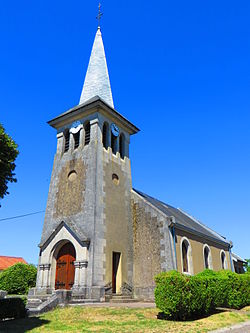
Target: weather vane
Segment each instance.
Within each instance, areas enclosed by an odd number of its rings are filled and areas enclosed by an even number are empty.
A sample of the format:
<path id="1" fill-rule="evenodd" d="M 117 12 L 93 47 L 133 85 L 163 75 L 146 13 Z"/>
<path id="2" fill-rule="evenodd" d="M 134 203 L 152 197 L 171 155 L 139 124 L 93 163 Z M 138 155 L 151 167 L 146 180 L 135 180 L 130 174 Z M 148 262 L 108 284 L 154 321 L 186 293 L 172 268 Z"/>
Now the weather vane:
<path id="1" fill-rule="evenodd" d="M 101 11 L 101 4 L 99 3 L 98 7 L 99 9 L 98 14 L 96 18 L 98 21 L 98 27 L 100 27 L 100 21 L 103 14 Z"/>

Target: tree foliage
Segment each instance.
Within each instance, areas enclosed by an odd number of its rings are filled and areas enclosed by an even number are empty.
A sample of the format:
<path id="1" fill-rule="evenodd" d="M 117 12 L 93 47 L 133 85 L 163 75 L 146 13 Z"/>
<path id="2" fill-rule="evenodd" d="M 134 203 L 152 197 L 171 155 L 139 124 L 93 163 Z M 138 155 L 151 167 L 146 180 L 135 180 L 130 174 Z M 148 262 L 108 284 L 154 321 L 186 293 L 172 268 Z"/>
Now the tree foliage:
<path id="1" fill-rule="evenodd" d="M 30 264 L 30 265 L 22 263 L 17 263 L 0 273 L 0 290 L 4 290 L 8 292 L 8 294 L 27 294 L 29 289 L 30 288 L 35 287 L 37 270 L 35 266 Z"/>
<path id="2" fill-rule="evenodd" d="M 8 134 L 7 135 L 4 128 L 0 123 L 0 199 L 1 199 L 7 194 L 9 194 L 8 189 L 8 182 L 14 182 L 18 181 L 16 180 L 14 171 L 16 166 L 15 163 L 16 158 L 19 152 L 18 153 L 17 145 Z"/>
<path id="3" fill-rule="evenodd" d="M 246 263 L 245 265 L 244 263 L 244 267 L 247 273 L 248 271 L 250 274 L 250 259 L 245 259 Z"/>

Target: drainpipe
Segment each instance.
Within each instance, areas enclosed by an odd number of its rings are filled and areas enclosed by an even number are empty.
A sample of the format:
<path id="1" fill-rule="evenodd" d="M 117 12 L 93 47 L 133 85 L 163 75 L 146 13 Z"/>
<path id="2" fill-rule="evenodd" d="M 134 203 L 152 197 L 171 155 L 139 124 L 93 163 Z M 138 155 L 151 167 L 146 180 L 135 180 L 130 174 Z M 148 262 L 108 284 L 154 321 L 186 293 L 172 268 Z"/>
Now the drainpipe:
<path id="1" fill-rule="evenodd" d="M 175 269 L 177 272 L 177 261 L 176 246 L 176 241 L 175 226 L 175 218 L 174 216 L 170 216 L 169 219 L 170 223 L 169 227 L 171 228 L 172 237 L 173 237 L 174 248 L 175 264 Z"/>
<path id="2" fill-rule="evenodd" d="M 231 250 L 233 246 L 232 240 L 231 242 L 230 240 L 229 250 L 229 254 L 230 258 L 231 268 L 232 272 L 234 272 L 234 268 L 232 259 L 232 255 Z"/>

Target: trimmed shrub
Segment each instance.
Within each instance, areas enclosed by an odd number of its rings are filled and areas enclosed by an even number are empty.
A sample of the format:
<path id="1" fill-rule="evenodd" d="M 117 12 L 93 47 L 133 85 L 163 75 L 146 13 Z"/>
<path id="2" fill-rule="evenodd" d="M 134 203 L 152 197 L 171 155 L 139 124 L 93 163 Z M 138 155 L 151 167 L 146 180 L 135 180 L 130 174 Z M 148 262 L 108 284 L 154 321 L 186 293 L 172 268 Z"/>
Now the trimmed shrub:
<path id="1" fill-rule="evenodd" d="M 240 309 L 245 306 L 250 305 L 250 275 L 248 274 L 239 274 L 229 271 L 220 271 L 219 273 L 220 279 L 226 279 L 227 283 L 227 287 L 226 290 L 227 296 L 225 306 L 229 308 Z"/>
<path id="2" fill-rule="evenodd" d="M 208 299 L 213 303 L 213 307 L 225 307 L 227 306 L 228 284 L 228 280 L 226 275 L 224 274 L 220 274 L 220 272 L 216 272 L 210 269 L 207 269 L 203 271 L 194 276 L 193 278 L 199 278 L 203 279 L 205 284 L 206 284 L 207 294 Z"/>
<path id="3" fill-rule="evenodd" d="M 29 265 L 21 263 L 18 263 L 14 265 L 3 271 L 0 276 L 0 289 L 4 290 L 8 292 L 8 294 L 27 294 L 29 289 L 30 288 L 35 286 L 36 280 L 37 268 L 33 265 Z"/>
<path id="4" fill-rule="evenodd" d="M 195 275 L 196 276 L 207 278 L 206 277 L 210 278 L 213 277 L 218 277 L 219 272 L 215 271 L 211 269 L 206 269 L 201 272 Z"/>
<path id="5" fill-rule="evenodd" d="M 250 304 L 250 274 L 237 274 L 230 271 L 225 271 L 215 272 L 211 270 L 206 270 L 194 276 L 188 276 L 174 271 L 161 273 L 155 277 L 156 284 L 155 297 L 156 306 L 164 313 L 167 319 L 182 320 L 191 319 L 210 314 L 218 307 L 225 307 L 239 309 Z"/>
<path id="6" fill-rule="evenodd" d="M 26 314 L 25 304 L 21 297 L 16 297 L 16 298 L 11 297 L 11 298 L 0 299 L 0 320 L 9 319 L 15 318 L 13 319 L 23 318 L 27 315 Z"/>
<path id="7" fill-rule="evenodd" d="M 229 270 L 222 270 L 218 272 L 215 272 L 211 270 L 206 270 L 196 275 L 196 276 L 205 277 L 207 280 L 208 288 L 214 289 L 214 297 L 217 307 L 225 307 L 230 308 L 239 309 L 245 306 L 250 305 L 250 274 L 238 274 L 233 272 Z"/>
<path id="8" fill-rule="evenodd" d="M 161 273 L 155 277 L 156 282 L 155 297 L 156 306 L 165 314 L 168 319 L 179 320 L 185 320 L 210 313 L 215 308 L 211 297 L 207 298 L 206 282 L 201 278 L 198 277 L 194 278 L 184 275 L 175 271 Z"/>

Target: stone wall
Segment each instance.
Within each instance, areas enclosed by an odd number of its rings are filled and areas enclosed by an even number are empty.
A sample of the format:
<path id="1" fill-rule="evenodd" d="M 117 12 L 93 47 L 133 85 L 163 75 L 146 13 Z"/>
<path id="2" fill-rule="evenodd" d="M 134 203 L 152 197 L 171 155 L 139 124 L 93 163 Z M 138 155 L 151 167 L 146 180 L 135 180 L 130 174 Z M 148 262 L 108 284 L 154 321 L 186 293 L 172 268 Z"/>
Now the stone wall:
<path id="1" fill-rule="evenodd" d="M 84 201 L 84 194 L 86 183 L 86 167 L 84 163 L 81 159 L 74 159 L 67 162 L 61 170 L 58 177 L 58 190 L 56 194 L 55 208 L 54 215 L 54 219 L 59 217 L 63 218 L 79 213 L 83 209 Z"/>
<path id="2" fill-rule="evenodd" d="M 54 232 L 63 221 L 72 230 L 75 235 L 75 242 L 69 236 L 66 240 L 71 241 L 77 248 L 77 241 L 82 247 L 82 253 L 87 260 L 86 285 L 89 291 L 92 286 L 104 288 L 103 275 L 104 277 L 104 258 L 103 254 L 105 245 L 104 234 L 103 211 L 103 183 L 102 136 L 98 114 L 93 114 L 81 121 L 84 123 L 89 120 L 91 127 L 91 133 L 89 145 L 84 145 L 84 128 L 82 127 L 80 134 L 80 146 L 75 150 L 72 134 L 70 136 L 70 143 L 68 152 L 64 152 L 64 138 L 63 133 L 66 128 L 60 128 L 57 135 L 58 141 L 51 178 L 41 242 L 40 244 L 41 248 L 39 260 L 39 265 L 47 265 L 49 268 L 48 279 L 50 288 L 54 289 L 54 277 L 53 262 L 54 254 L 57 245 L 54 246 L 51 253 L 47 253 L 46 248 L 48 248 L 48 239 L 52 234 L 55 240 Z M 88 254 L 84 255 L 85 247 L 82 243 L 87 239 L 89 240 Z M 68 124 L 67 128 L 71 128 L 71 124 Z M 41 282 L 37 281 L 37 287 Z"/>
<path id="3" fill-rule="evenodd" d="M 104 205 L 106 233 L 105 234 L 106 243 L 105 252 L 105 282 L 107 291 L 111 292 L 112 278 L 112 264 L 113 252 L 117 252 L 121 253 L 121 283 L 118 287 L 117 292 L 126 292 L 126 289 L 132 289 L 132 269 L 133 265 L 132 244 L 132 225 L 131 202 L 131 178 L 130 161 L 126 156 L 124 160 L 120 158 L 120 154 L 113 155 L 111 149 L 107 150 L 103 148 L 104 168 Z"/>
<path id="4" fill-rule="evenodd" d="M 212 266 L 211 268 L 217 271 L 222 269 L 221 258 L 221 251 L 224 251 L 226 256 L 227 268 L 231 270 L 230 258 L 227 245 L 220 244 L 216 242 L 206 239 L 205 237 L 197 236 L 186 231 L 176 229 L 176 244 L 177 266 L 177 270 L 182 273 L 182 261 L 181 246 L 181 242 L 184 236 L 189 242 L 191 247 L 192 253 L 192 274 L 197 274 L 205 269 L 204 264 L 204 257 L 203 253 L 205 244 L 206 246 L 207 244 L 211 251 L 211 258 Z"/>
<path id="5" fill-rule="evenodd" d="M 155 286 L 154 277 L 161 272 L 174 269 L 173 246 L 168 226 L 167 217 L 154 207 L 144 200 L 136 193 L 133 191 L 132 199 L 133 215 L 133 231 L 134 267 L 133 271 L 134 275 L 134 291 L 135 297 L 142 299 L 154 299 L 154 290 Z"/>

